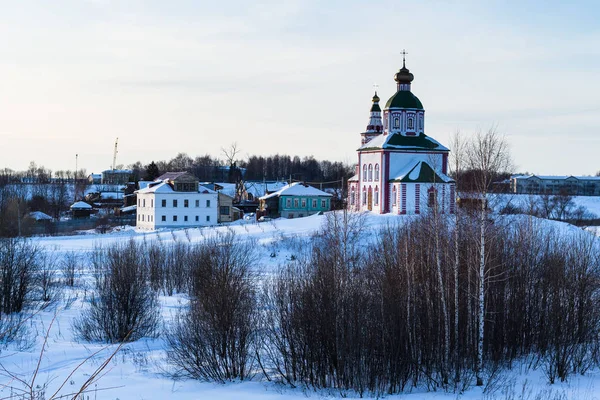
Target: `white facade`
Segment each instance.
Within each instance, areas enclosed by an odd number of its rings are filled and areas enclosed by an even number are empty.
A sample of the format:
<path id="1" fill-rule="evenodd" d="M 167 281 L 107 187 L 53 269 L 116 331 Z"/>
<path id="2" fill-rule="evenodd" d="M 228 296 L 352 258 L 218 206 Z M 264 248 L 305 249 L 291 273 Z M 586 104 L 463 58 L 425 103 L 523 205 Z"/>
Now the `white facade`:
<path id="1" fill-rule="evenodd" d="M 175 192 L 167 182 L 162 182 L 137 191 L 137 219 L 136 226 L 141 229 L 152 230 L 162 228 L 174 228 L 208 226 L 217 224 L 218 212 L 218 193 L 201 186 L 197 192 Z"/>

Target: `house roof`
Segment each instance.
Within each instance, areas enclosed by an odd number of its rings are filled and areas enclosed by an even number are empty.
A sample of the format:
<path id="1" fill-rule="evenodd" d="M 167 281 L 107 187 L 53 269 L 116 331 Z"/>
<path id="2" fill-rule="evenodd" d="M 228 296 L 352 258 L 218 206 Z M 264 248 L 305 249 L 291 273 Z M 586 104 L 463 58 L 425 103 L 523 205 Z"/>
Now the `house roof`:
<path id="1" fill-rule="evenodd" d="M 54 219 L 50 216 L 40 211 L 34 211 L 29 213 L 29 216 L 33 219 L 37 221 L 49 220 L 53 220 Z"/>
<path id="2" fill-rule="evenodd" d="M 430 151 L 439 151 L 446 152 L 450 150 L 442 145 L 434 139 L 424 134 L 420 134 L 419 136 L 405 136 L 398 133 L 392 133 L 394 134 L 383 135 L 379 135 L 359 148 L 358 150 L 382 149 L 397 150 Z"/>
<path id="3" fill-rule="evenodd" d="M 155 181 L 174 180 L 181 176 L 186 175 L 186 174 L 190 175 L 192 175 L 187 172 L 183 171 L 184 172 L 167 172 L 155 179 Z"/>
<path id="4" fill-rule="evenodd" d="M 276 192 L 260 197 L 261 200 L 263 200 L 274 197 L 285 196 L 296 196 L 319 197 L 331 197 L 332 195 L 328 193 L 315 188 L 306 184 L 300 182 L 296 182 L 289 185 L 287 185 L 281 189 Z"/>
<path id="5" fill-rule="evenodd" d="M 193 192 L 178 192 L 174 191 L 170 184 L 165 180 L 161 182 L 154 182 L 147 186 L 146 188 L 135 191 L 135 193 L 141 194 L 148 193 L 195 193 Z M 216 192 L 204 186 L 200 185 L 199 184 L 197 193 L 210 194 L 216 194 Z"/>
<path id="6" fill-rule="evenodd" d="M 410 163 L 406 165 L 398 172 L 392 175 L 390 181 L 394 182 L 413 183 L 445 183 L 454 182 L 454 180 L 441 172 L 442 171 L 437 171 L 428 163 L 424 161 L 418 161 L 415 163 Z"/>
<path id="7" fill-rule="evenodd" d="M 348 182 L 358 181 L 359 179 L 359 178 L 358 174 L 353 175 L 350 179 L 349 177 Z"/>
<path id="8" fill-rule="evenodd" d="M 92 209 L 92 206 L 82 201 L 77 201 L 79 202 L 76 202 L 69 207 L 72 209 Z"/>

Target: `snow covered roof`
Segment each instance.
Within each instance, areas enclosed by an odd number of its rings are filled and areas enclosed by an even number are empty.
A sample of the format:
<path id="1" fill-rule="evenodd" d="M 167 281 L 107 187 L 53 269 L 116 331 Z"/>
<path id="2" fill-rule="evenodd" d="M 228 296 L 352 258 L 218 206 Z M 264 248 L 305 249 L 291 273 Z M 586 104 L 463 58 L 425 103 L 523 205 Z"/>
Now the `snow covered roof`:
<path id="1" fill-rule="evenodd" d="M 442 145 L 434 139 L 424 134 L 420 134 L 419 136 L 404 136 L 399 133 L 392 133 L 394 134 L 383 135 L 379 135 L 360 147 L 359 150 L 380 149 L 387 149 L 392 150 L 396 149 L 401 150 L 428 151 L 449 151 L 449 149 Z"/>
<path id="2" fill-rule="evenodd" d="M 137 209 L 137 205 L 130 205 L 132 206 L 128 206 L 120 208 L 120 212 L 124 213 L 129 212 L 136 211 Z"/>
<path id="3" fill-rule="evenodd" d="M 143 189 L 149 186 L 153 181 L 138 181 L 138 187 L 141 189 Z"/>
<path id="4" fill-rule="evenodd" d="M 69 207 L 72 209 L 92 209 L 92 206 L 82 201 L 77 201 L 79 202 L 76 202 Z"/>
<path id="5" fill-rule="evenodd" d="M 296 196 L 319 197 L 331 197 L 332 195 L 330 194 L 300 182 L 296 182 L 289 185 L 287 185 L 281 189 L 276 192 L 260 197 L 261 201 L 262 200 L 274 197 L 285 196 Z"/>
<path id="6" fill-rule="evenodd" d="M 135 193 L 143 194 L 146 193 L 195 193 L 193 192 L 178 192 L 174 191 L 170 184 L 165 180 L 161 182 L 153 182 L 146 187 L 146 188 L 135 191 Z M 209 194 L 215 194 L 218 193 L 214 191 L 201 185 L 198 185 L 198 193 Z"/>
<path id="7" fill-rule="evenodd" d="M 29 213 L 29 216 L 33 219 L 37 221 L 48 220 L 52 220 L 54 219 L 50 216 L 40 211 L 34 211 Z"/>
<path id="8" fill-rule="evenodd" d="M 282 182 L 276 181 L 278 182 L 245 182 L 245 188 L 247 192 L 256 198 L 263 196 L 268 192 L 274 192 L 279 190 L 286 186 L 287 186 L 287 182 Z"/>
<path id="9" fill-rule="evenodd" d="M 181 176 L 186 175 L 192 175 L 187 172 L 183 171 L 184 172 L 167 172 L 155 179 L 155 181 L 173 180 L 176 179 Z"/>
<path id="10" fill-rule="evenodd" d="M 526 179 L 537 178 L 543 180 L 565 180 L 570 178 L 578 180 L 599 181 L 600 177 L 596 176 L 574 176 L 570 175 L 568 176 L 562 175 L 558 176 L 548 175 L 516 175 L 511 177 L 511 179 L 517 179 L 517 180 L 521 179 L 525 180 Z"/>
<path id="11" fill-rule="evenodd" d="M 358 181 L 359 179 L 358 174 L 355 175 L 348 179 L 349 182 L 354 181 Z"/>
<path id="12" fill-rule="evenodd" d="M 437 171 L 428 163 L 424 161 L 416 161 L 418 162 L 408 163 L 397 172 L 393 174 L 390 174 L 390 181 L 397 182 L 403 182 L 407 183 L 411 182 L 418 183 L 443 183 L 454 182 L 454 180 L 438 170 Z"/>

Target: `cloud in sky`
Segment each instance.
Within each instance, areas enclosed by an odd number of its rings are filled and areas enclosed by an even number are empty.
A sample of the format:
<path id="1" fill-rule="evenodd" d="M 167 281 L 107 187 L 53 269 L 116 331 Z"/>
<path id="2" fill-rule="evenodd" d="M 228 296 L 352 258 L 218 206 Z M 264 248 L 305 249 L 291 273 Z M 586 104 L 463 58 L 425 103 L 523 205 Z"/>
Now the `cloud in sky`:
<path id="1" fill-rule="evenodd" d="M 252 6 L 245 2 L 58 0 L 51 3 L 28 0 L 10 2 L 1 0 L 0 35 L 8 40 L 0 41 L 0 134 L 0 165 L 23 170 L 31 159 L 53 169 L 73 169 L 75 152 L 88 172 L 104 169 L 111 164 L 114 139 L 119 136 L 119 162 L 128 163 L 172 158 L 181 150 L 191 155 L 219 154 L 221 148 L 236 140 L 245 154 L 285 154 L 312 155 L 320 159 L 354 161 L 360 133 L 366 126 L 373 83 L 378 83 L 382 100 L 394 94 L 393 75 L 401 63 L 400 49 L 408 49 L 407 65 L 415 75 L 413 90 L 426 107 L 426 133 L 445 143 L 457 128 L 466 134 L 496 124 L 508 137 L 518 170 L 541 173 L 590 174 L 600 169 L 597 159 L 600 118 L 600 48 L 599 6 L 590 1 L 567 5 L 556 2 L 452 2 L 432 1 L 405 3 L 386 1 L 374 3 L 347 1 L 268 1 Z"/>

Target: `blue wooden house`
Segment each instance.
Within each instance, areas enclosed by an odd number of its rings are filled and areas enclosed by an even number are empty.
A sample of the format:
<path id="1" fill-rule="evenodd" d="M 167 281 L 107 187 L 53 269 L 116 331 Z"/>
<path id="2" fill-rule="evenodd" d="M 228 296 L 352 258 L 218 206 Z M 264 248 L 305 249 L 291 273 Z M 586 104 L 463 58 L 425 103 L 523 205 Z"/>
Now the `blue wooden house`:
<path id="1" fill-rule="evenodd" d="M 330 210 L 331 208 L 331 199 L 332 195 L 301 182 L 297 182 L 286 186 L 275 192 L 259 198 L 259 215 L 274 218 L 282 217 L 285 218 L 292 218 L 303 217 Z"/>

